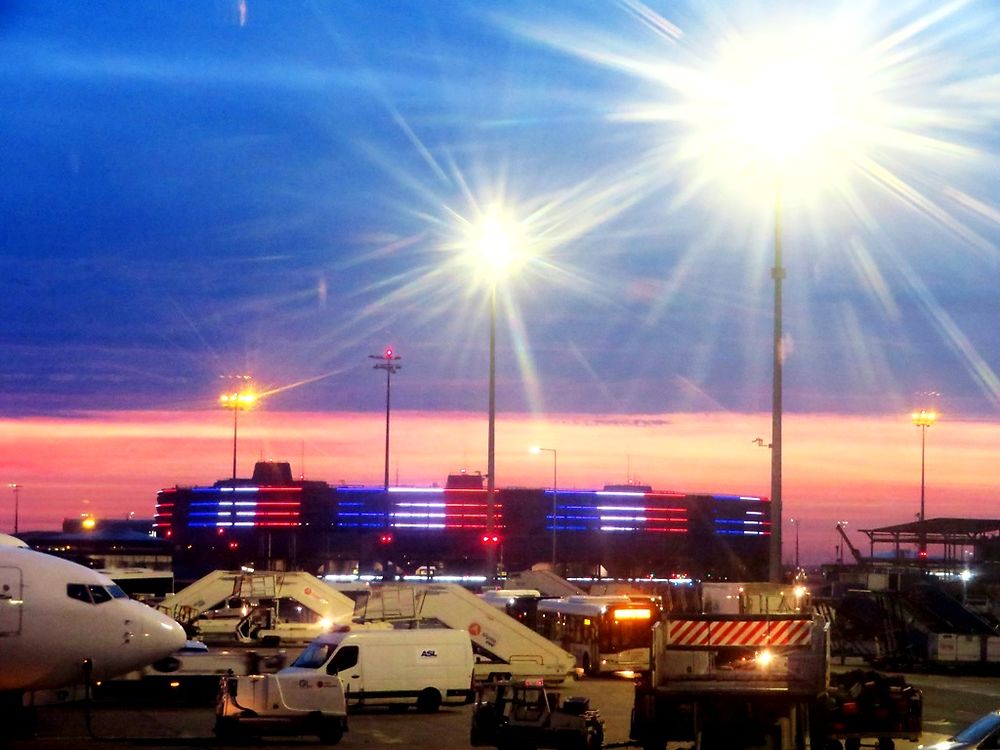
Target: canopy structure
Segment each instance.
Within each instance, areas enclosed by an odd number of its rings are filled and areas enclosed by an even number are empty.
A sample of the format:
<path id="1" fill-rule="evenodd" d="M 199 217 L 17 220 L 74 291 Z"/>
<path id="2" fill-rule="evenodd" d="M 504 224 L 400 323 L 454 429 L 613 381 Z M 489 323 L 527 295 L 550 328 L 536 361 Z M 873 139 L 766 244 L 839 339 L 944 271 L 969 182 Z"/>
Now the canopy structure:
<path id="1" fill-rule="evenodd" d="M 875 557 L 875 545 L 892 545 L 896 559 L 902 559 L 901 548 L 907 545 L 915 545 L 919 548 L 937 547 L 943 551 L 940 557 L 934 556 L 937 562 L 963 564 L 968 561 L 963 558 L 968 550 L 977 561 L 984 561 L 993 557 L 983 554 L 988 548 L 992 550 L 1000 540 L 1000 519 L 933 518 L 924 520 L 872 529 L 860 529 L 870 540 L 871 557 Z"/>

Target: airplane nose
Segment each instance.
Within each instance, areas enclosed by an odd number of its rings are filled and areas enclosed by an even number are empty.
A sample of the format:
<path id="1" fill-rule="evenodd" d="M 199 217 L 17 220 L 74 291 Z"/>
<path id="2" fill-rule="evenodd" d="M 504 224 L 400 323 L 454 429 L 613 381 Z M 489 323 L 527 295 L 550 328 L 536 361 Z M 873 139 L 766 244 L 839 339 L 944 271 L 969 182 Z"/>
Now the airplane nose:
<path id="1" fill-rule="evenodd" d="M 186 635 L 181 625 L 168 616 L 145 605 L 136 603 L 142 610 L 137 623 L 138 628 L 132 641 L 138 644 L 150 662 L 156 661 L 169 655 L 183 647 L 186 641 Z"/>

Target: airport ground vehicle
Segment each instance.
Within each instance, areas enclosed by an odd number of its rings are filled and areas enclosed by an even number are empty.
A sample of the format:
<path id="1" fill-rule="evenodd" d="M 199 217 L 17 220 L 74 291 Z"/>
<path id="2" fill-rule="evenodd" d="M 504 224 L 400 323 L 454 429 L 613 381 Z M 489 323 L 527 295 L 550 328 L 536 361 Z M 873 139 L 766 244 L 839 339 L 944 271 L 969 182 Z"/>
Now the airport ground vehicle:
<path id="1" fill-rule="evenodd" d="M 216 710 L 215 734 L 221 740 L 232 740 L 249 736 L 316 734 L 324 744 L 337 744 L 348 727 L 345 697 L 339 678 L 312 670 L 294 670 L 267 675 L 225 676 L 221 681 Z"/>
<path id="2" fill-rule="evenodd" d="M 642 596 L 573 596 L 557 599 L 546 599 L 537 601 L 536 630 L 552 642 L 560 645 L 574 655 L 577 665 L 590 675 L 628 670 L 641 671 L 649 668 L 649 651 L 652 625 L 659 620 L 661 608 L 658 597 Z"/>
<path id="3" fill-rule="evenodd" d="M 470 744 L 474 746 L 490 746 L 506 750 L 528 750 L 541 747 L 565 750 L 598 750 L 603 744 L 604 724 L 598 712 L 590 708 L 588 698 L 571 697 L 561 702 L 559 693 L 539 679 L 480 684 L 477 689 L 470 732 Z"/>
<path id="4" fill-rule="evenodd" d="M 292 665 L 275 674 L 222 677 L 217 703 L 215 731 L 220 740 L 249 735 L 287 735 L 316 734 L 326 744 L 337 744 L 347 727 L 347 706 L 387 705 L 391 708 L 413 705 L 421 712 L 435 712 L 442 703 L 467 703 L 471 698 L 472 674 L 472 648 L 467 632 L 438 628 L 415 630 L 376 629 L 353 631 L 347 625 L 336 632 L 317 637 Z"/>
<path id="5" fill-rule="evenodd" d="M 884 678 L 885 691 L 865 686 L 875 678 L 831 683 L 829 652 L 829 625 L 823 617 L 802 611 L 759 613 L 759 604 L 782 599 L 763 593 L 750 608 L 754 613 L 671 614 L 654 627 L 650 670 L 636 686 L 630 737 L 648 750 L 662 750 L 669 741 L 693 741 L 698 750 L 733 750 L 764 745 L 779 750 L 812 748 L 859 747 L 862 739 L 877 739 L 880 748 L 891 748 L 895 738 L 919 738 L 922 702 L 920 693 L 898 678 Z"/>
<path id="6" fill-rule="evenodd" d="M 434 712 L 443 704 L 467 704 L 471 699 L 473 660 L 470 638 L 465 631 L 442 628 L 425 628 L 417 630 L 372 629 L 356 631 L 346 627 L 315 639 L 291 666 L 277 674 L 301 674 L 338 675 L 344 688 L 344 697 L 349 706 L 387 705 L 391 708 L 405 708 L 412 705 L 422 712 Z"/>

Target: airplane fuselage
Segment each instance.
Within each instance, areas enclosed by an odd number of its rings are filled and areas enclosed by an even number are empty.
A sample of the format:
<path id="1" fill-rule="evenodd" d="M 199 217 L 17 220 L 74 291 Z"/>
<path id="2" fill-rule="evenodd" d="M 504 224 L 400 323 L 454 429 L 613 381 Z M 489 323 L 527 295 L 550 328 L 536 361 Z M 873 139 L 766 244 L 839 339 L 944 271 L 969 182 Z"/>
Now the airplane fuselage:
<path id="1" fill-rule="evenodd" d="M 90 680 L 102 680 L 142 667 L 167 656 L 185 645 L 184 631 L 174 620 L 141 603 L 131 600 L 106 576 L 75 563 L 20 547 L 0 546 L 0 666 L 0 691 L 26 691 L 64 687 L 85 682 L 84 662 L 90 660 Z"/>

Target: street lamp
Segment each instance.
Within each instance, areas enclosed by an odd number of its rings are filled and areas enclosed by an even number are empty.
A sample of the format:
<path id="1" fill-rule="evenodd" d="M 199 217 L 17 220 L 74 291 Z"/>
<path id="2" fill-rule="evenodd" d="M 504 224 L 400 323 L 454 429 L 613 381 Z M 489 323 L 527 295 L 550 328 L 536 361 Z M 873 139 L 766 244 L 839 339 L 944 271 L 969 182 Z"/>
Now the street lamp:
<path id="1" fill-rule="evenodd" d="M 763 179 L 770 187 L 770 209 L 773 213 L 773 261 L 770 273 L 773 284 L 771 473 L 770 482 L 771 515 L 768 571 L 771 582 L 782 580 L 782 507 L 783 327 L 783 235 L 782 224 L 783 194 L 786 187 L 798 194 L 803 182 L 824 180 L 824 162 L 831 163 L 846 149 L 842 132 L 845 119 L 841 99 L 845 90 L 837 76 L 837 66 L 816 57 L 819 50 L 803 45 L 788 46 L 784 39 L 773 38 L 723 46 L 727 54 L 690 94 L 696 143 L 715 170 L 732 180 L 740 171 L 753 182 L 752 190 L 761 194 L 760 183 Z"/>
<path id="2" fill-rule="evenodd" d="M 14 499 L 14 534 L 16 535 L 19 530 L 19 495 L 20 491 L 24 486 L 16 483 L 9 483 L 8 486 L 12 491 Z"/>
<path id="3" fill-rule="evenodd" d="M 557 450 L 553 448 L 548 448 L 533 446 L 529 451 L 534 454 L 539 454 L 543 452 L 551 452 L 553 459 L 553 476 L 552 485 L 553 489 L 552 510 L 551 558 L 551 565 L 555 570 L 557 554 L 557 503 L 558 491 L 557 468 Z"/>
<path id="4" fill-rule="evenodd" d="M 486 536 L 491 539 L 495 536 L 495 427 L 496 405 L 496 323 L 497 289 L 499 282 L 511 274 L 523 257 L 524 246 L 518 235 L 517 226 L 498 209 L 493 207 L 476 223 L 471 225 L 466 247 L 476 265 L 486 277 L 489 286 L 490 302 L 489 337 L 489 369 L 487 475 L 487 502 Z M 496 574 L 496 549 L 494 544 L 487 544 L 487 579 L 493 581 Z"/>
<path id="5" fill-rule="evenodd" d="M 926 430 L 936 422 L 938 415 L 933 410 L 921 409 L 912 413 L 911 417 L 914 425 L 920 428 L 921 432 L 921 474 L 920 497 L 920 510 L 919 519 L 922 523 L 925 519 L 925 459 L 926 437 Z"/>
<path id="6" fill-rule="evenodd" d="M 233 424 L 233 447 L 232 478 L 235 483 L 237 476 L 237 451 L 238 417 L 239 411 L 251 408 L 257 399 L 256 395 L 250 388 L 250 382 L 253 376 L 247 375 L 222 376 L 235 382 L 236 388 L 219 396 L 220 405 L 224 408 L 229 408 L 233 410 L 234 419 Z"/>
<path id="7" fill-rule="evenodd" d="M 386 405 L 385 450 L 384 477 L 384 490 L 388 492 L 389 482 L 390 414 L 391 375 L 401 369 L 401 365 L 394 363 L 401 358 L 393 352 L 392 346 L 388 346 L 382 355 L 368 355 L 372 359 L 379 360 L 372 368 L 386 370 Z"/>
<path id="8" fill-rule="evenodd" d="M 797 572 L 800 568 L 799 549 L 799 531 L 800 523 L 799 519 L 794 518 L 790 518 L 789 521 L 795 528 L 795 567 Z"/>

